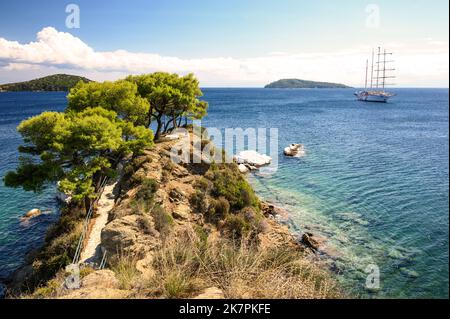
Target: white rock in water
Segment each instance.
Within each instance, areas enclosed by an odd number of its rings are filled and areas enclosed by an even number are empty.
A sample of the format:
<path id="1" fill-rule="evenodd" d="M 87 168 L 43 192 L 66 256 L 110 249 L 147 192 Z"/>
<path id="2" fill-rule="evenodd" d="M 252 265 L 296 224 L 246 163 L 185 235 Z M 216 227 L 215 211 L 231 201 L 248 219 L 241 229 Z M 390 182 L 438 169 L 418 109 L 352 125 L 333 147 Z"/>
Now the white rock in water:
<path id="1" fill-rule="evenodd" d="M 284 149 L 284 154 L 287 156 L 295 156 L 299 157 L 304 155 L 304 146 L 301 144 L 291 144 L 291 145 L 285 148 Z"/>
<path id="2" fill-rule="evenodd" d="M 36 208 L 34 209 L 32 209 L 25 214 L 21 219 L 24 220 L 26 220 L 37 216 L 41 214 L 41 210 Z"/>
<path id="3" fill-rule="evenodd" d="M 242 173 L 246 173 L 250 170 L 243 164 L 239 164 L 238 167 L 239 171 Z"/>
<path id="4" fill-rule="evenodd" d="M 264 154 L 261 154 L 253 150 L 246 150 L 248 151 L 243 151 L 238 154 L 234 156 L 234 158 L 238 164 L 248 164 L 252 166 L 260 167 L 261 166 L 270 164 L 272 159 L 271 157 Z"/>

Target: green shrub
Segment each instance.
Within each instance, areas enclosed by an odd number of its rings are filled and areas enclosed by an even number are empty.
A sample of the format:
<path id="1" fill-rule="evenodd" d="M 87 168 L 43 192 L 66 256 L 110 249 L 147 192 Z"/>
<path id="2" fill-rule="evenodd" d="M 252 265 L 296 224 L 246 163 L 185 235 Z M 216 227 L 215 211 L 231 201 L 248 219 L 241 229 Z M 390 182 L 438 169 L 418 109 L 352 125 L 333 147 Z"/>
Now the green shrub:
<path id="1" fill-rule="evenodd" d="M 189 199 L 189 201 L 191 205 L 194 209 L 196 213 L 205 213 L 207 207 L 206 202 L 206 196 L 205 192 L 198 190 L 192 194 Z"/>
<path id="2" fill-rule="evenodd" d="M 224 219 L 229 214 L 230 210 L 230 205 L 227 199 L 223 197 L 219 197 L 216 201 L 216 199 L 211 200 L 211 203 L 205 217 L 206 217 L 208 221 L 213 222 L 217 222 Z"/>
<path id="3" fill-rule="evenodd" d="M 88 275 L 94 272 L 96 270 L 90 266 L 84 266 L 80 268 L 80 274 L 79 272 L 80 278 L 81 279 L 82 279 Z"/>
<path id="4" fill-rule="evenodd" d="M 212 194 L 217 197 L 222 196 L 228 200 L 232 208 L 238 210 L 248 206 L 252 206 L 259 209 L 259 201 L 252 188 L 239 172 L 235 164 L 222 164 L 219 166 L 213 165 L 211 166 L 213 187 Z"/>
<path id="5" fill-rule="evenodd" d="M 48 281 L 45 286 L 40 287 L 36 289 L 32 296 L 35 298 L 40 298 L 45 299 L 54 298 L 57 294 L 58 290 L 62 287 L 62 283 L 55 279 L 51 279 L 53 280 Z"/>
<path id="6" fill-rule="evenodd" d="M 162 167 L 165 171 L 170 172 L 171 172 L 175 169 L 175 165 L 174 164 L 170 158 L 164 158 L 160 161 L 162 161 Z"/>
<path id="7" fill-rule="evenodd" d="M 151 222 L 147 216 L 143 215 L 138 217 L 137 222 L 139 227 L 143 232 L 145 234 L 149 235 L 153 233 L 153 228 Z"/>
<path id="8" fill-rule="evenodd" d="M 141 215 L 151 210 L 154 204 L 154 196 L 159 186 L 157 182 L 153 179 L 149 178 L 146 178 L 141 181 L 141 185 L 136 194 L 130 201 L 130 207 L 134 210 L 136 214 L 140 214 Z"/>
<path id="9" fill-rule="evenodd" d="M 208 234 L 203 227 L 200 226 L 196 224 L 194 226 L 194 230 L 199 240 L 199 248 L 202 250 L 204 250 L 200 248 L 206 248 L 208 241 Z"/>
<path id="10" fill-rule="evenodd" d="M 204 192 L 206 192 L 210 187 L 210 183 L 206 178 L 202 177 L 201 177 L 194 183 L 195 188 L 202 190 Z"/>
<path id="11" fill-rule="evenodd" d="M 146 156 L 138 156 L 134 158 L 132 162 L 132 167 L 136 170 L 143 166 L 146 163 L 151 163 L 152 161 L 152 159 L 150 157 Z"/>
<path id="12" fill-rule="evenodd" d="M 135 169 L 132 163 L 126 163 L 123 168 L 123 175 L 128 178 L 132 176 L 135 171 Z"/>
<path id="13" fill-rule="evenodd" d="M 216 149 L 214 145 L 211 140 L 207 139 L 202 139 L 200 142 L 201 151 L 202 151 L 204 155 L 212 157 L 215 156 L 216 152 Z M 207 151 L 209 152 L 206 152 Z"/>
<path id="14" fill-rule="evenodd" d="M 262 218 L 263 217 L 260 212 L 259 212 L 253 207 L 244 207 L 240 212 L 240 213 L 244 218 L 247 222 L 253 225 L 257 224 Z"/>
<path id="15" fill-rule="evenodd" d="M 32 291 L 37 287 L 48 281 L 55 276 L 58 271 L 66 266 L 71 263 L 71 259 L 66 252 L 65 252 L 60 255 L 55 255 L 53 256 L 49 254 L 41 254 L 38 259 L 35 260 L 32 265 L 33 269 L 33 274 L 26 280 L 25 285 L 27 290 Z"/>
<path id="16" fill-rule="evenodd" d="M 156 206 L 152 209 L 151 214 L 153 218 L 155 226 L 155 228 L 160 234 L 164 239 L 168 234 L 169 234 L 170 230 L 173 225 L 173 217 L 167 213 L 165 211 L 160 205 L 154 205 Z"/>
<path id="17" fill-rule="evenodd" d="M 192 131 L 195 135 L 201 137 L 205 137 L 209 135 L 206 128 L 201 126 L 190 124 L 186 125 L 184 125 L 182 126 L 188 130 L 188 131 Z"/>
<path id="18" fill-rule="evenodd" d="M 149 178 L 147 178 L 142 181 L 140 188 L 136 194 L 136 197 L 135 195 L 136 200 L 142 200 L 148 202 L 153 200 L 154 195 L 158 189 L 158 184 L 156 180 Z"/>
<path id="19" fill-rule="evenodd" d="M 56 255 L 67 254 L 71 255 L 75 253 L 76 247 L 78 243 L 79 238 L 81 234 L 81 229 L 79 226 L 69 232 L 64 233 L 55 238 L 51 240 L 44 250 L 42 250 L 40 255 L 44 260 L 44 262 L 48 262 L 49 258 Z"/>
<path id="20" fill-rule="evenodd" d="M 205 172 L 204 177 L 209 180 L 211 181 L 214 180 L 214 174 L 210 166 L 210 169 L 209 170 Z"/>
<path id="21" fill-rule="evenodd" d="M 215 216 L 221 219 L 226 217 L 230 211 L 230 205 L 227 199 L 223 197 L 219 197 L 219 198 L 215 203 Z"/>
<path id="22" fill-rule="evenodd" d="M 146 178 L 142 172 L 136 173 L 135 171 L 128 179 L 128 188 L 132 188 L 142 184 L 145 180 Z"/>
<path id="23" fill-rule="evenodd" d="M 240 239 L 250 232 L 251 226 L 241 215 L 228 215 L 225 220 L 223 227 L 229 234 L 233 239 Z"/>
<path id="24" fill-rule="evenodd" d="M 64 208 L 61 214 L 60 219 L 47 230 L 45 237 L 46 242 L 50 242 L 53 239 L 66 234 L 74 230 L 84 215 L 86 213 L 80 209 L 76 209 L 74 208 L 69 211 L 68 208 Z"/>

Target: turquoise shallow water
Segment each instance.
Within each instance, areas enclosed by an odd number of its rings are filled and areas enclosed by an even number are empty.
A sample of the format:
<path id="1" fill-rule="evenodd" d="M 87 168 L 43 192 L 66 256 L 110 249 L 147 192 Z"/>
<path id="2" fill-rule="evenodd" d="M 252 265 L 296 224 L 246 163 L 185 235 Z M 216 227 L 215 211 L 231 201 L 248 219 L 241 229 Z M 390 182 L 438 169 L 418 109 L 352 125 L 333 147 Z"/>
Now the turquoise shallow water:
<path id="1" fill-rule="evenodd" d="M 399 89 L 397 97 L 387 104 L 367 104 L 354 101 L 351 90 L 272 90 L 256 89 L 222 90 L 206 90 L 205 99 L 210 102 L 210 114 L 204 122 L 207 126 L 223 128 L 228 127 L 275 127 L 279 129 L 279 168 L 270 176 L 256 176 L 250 179 L 259 195 L 290 210 L 293 223 L 292 229 L 300 234 L 307 230 L 328 237 L 327 248 L 337 257 L 328 261 L 350 293 L 364 297 L 448 297 L 448 201 L 449 197 L 448 178 L 448 89 Z M 365 289 L 366 266 L 376 264 L 380 270 L 380 289 L 372 292 Z M 302 158 L 287 158 L 282 155 L 282 149 L 291 143 L 304 143 L 307 155 Z"/>
<path id="2" fill-rule="evenodd" d="M 309 230 L 327 238 L 326 246 L 335 258 L 325 258 L 348 291 L 361 297 L 421 297 L 448 298 L 448 226 L 449 208 L 448 89 L 397 89 L 398 96 L 387 104 L 366 104 L 355 101 L 350 90 L 204 89 L 205 98 L 210 104 L 209 114 L 202 123 L 207 127 L 228 128 L 243 128 L 274 127 L 279 129 L 279 166 L 274 174 L 249 177 L 260 196 L 287 208 L 290 213 L 292 231 L 300 233 Z M 45 229 L 58 216 L 52 186 L 39 196 L 19 190 L 7 189 L 0 184 L 0 278 L 11 272 L 23 259 L 25 252 L 41 243 Z M 22 119 L 45 110 L 64 110 L 66 103 L 64 93 L 0 93 L 0 143 L 2 150 L 0 157 L 0 178 L 17 164 L 17 149 L 20 139 L 14 128 Z M 368 264 L 376 264 L 380 269 L 380 290 L 368 291 L 364 286 L 367 275 L 364 271 Z M 302 158 L 285 158 L 282 154 L 283 147 L 295 141 L 306 145 L 306 155 Z M 17 219 L 33 206 L 48 209 L 48 214 L 41 216 L 28 225 L 21 224 Z"/>

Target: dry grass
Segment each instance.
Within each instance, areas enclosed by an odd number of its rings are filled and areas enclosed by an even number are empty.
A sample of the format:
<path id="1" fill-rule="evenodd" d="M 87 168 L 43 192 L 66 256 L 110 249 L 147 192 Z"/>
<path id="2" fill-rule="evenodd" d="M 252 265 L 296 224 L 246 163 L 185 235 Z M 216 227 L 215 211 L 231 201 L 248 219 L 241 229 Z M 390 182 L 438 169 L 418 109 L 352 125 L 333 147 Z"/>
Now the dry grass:
<path id="1" fill-rule="evenodd" d="M 139 280 L 140 272 L 136 268 L 137 257 L 130 254 L 126 254 L 122 252 L 121 254 L 116 255 L 114 259 L 110 262 L 110 269 L 114 272 L 116 277 L 119 282 L 119 288 L 127 290 L 131 289 L 137 286 Z"/>
<path id="2" fill-rule="evenodd" d="M 194 296 L 207 287 L 215 286 L 221 288 L 227 298 L 287 298 L 291 299 L 308 298 L 336 298 L 341 297 L 341 293 L 331 278 L 330 274 L 326 272 L 310 261 L 294 248 L 280 248 L 267 251 L 258 250 L 255 246 L 249 246 L 243 241 L 238 247 L 230 242 L 221 241 L 213 243 L 205 242 L 197 236 L 198 231 L 188 230 L 182 236 L 167 242 L 155 256 L 153 265 L 155 272 L 153 277 L 144 284 L 144 288 L 147 297 L 178 298 L 186 298 Z"/>

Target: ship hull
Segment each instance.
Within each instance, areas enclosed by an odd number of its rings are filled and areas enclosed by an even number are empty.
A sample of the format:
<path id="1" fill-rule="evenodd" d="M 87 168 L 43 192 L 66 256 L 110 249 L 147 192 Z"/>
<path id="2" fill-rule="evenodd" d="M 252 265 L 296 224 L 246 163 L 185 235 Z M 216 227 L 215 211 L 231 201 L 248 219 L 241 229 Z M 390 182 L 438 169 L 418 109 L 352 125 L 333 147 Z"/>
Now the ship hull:
<path id="1" fill-rule="evenodd" d="M 356 92 L 355 95 L 359 101 L 367 102 L 386 103 L 388 100 L 392 95 L 388 94 L 378 94 L 365 91 L 360 91 L 362 92 Z"/>

